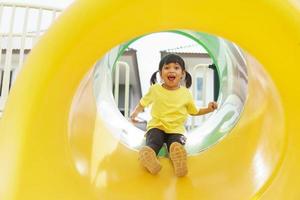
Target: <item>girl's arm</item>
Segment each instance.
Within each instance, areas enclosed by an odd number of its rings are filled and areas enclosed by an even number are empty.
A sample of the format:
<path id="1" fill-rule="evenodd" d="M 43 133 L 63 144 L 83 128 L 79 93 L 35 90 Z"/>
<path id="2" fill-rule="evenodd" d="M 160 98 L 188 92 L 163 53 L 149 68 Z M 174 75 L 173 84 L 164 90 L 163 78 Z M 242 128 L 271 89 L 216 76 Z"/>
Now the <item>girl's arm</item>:
<path id="1" fill-rule="evenodd" d="M 215 102 L 210 102 L 207 107 L 208 108 L 203 108 L 199 109 L 198 113 L 196 114 L 191 114 L 194 116 L 202 115 L 212 112 L 218 108 L 218 104 Z"/>
<path id="2" fill-rule="evenodd" d="M 136 119 L 137 115 L 144 110 L 144 107 L 139 103 L 135 108 L 133 112 L 131 113 L 130 118 L 132 122 L 138 122 Z"/>

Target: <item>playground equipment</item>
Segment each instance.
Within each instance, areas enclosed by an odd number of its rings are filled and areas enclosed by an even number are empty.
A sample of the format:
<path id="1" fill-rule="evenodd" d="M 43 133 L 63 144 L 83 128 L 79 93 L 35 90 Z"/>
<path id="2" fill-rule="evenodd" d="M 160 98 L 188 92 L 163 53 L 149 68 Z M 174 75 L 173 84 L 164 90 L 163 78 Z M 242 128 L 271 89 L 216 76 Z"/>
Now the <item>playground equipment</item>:
<path id="1" fill-rule="evenodd" d="M 196 127 L 186 132 L 187 141 L 185 147 L 187 151 L 190 155 L 199 153 L 217 142 L 227 134 L 234 126 L 237 122 L 243 109 L 247 96 L 248 85 L 247 65 L 243 51 L 234 44 L 221 38 L 203 33 L 185 30 L 169 31 L 175 34 L 187 37 L 193 40 L 206 49 L 209 53 L 211 58 L 217 67 L 220 89 L 218 92 L 218 101 L 220 108 L 210 116 L 210 120 L 202 122 L 201 126 Z M 138 39 L 136 38 L 115 47 L 103 56 L 101 60 L 96 65 L 92 76 L 89 82 L 93 84 L 93 92 L 81 91 L 87 87 L 83 87 L 76 93 L 81 93 L 86 94 L 84 98 L 80 95 L 81 99 L 75 100 L 80 105 L 84 105 L 79 101 L 84 101 L 88 98 L 90 99 L 95 98 L 94 103 L 97 108 L 97 114 L 102 120 L 111 133 L 123 144 L 129 148 L 139 150 L 144 144 L 144 131 L 137 128 L 130 123 L 121 114 L 114 104 L 118 104 L 114 99 L 116 99 L 116 91 L 113 99 L 112 93 L 112 74 L 117 70 L 117 66 L 120 62 L 118 60 L 128 46 Z M 71 137 L 79 122 L 72 122 L 73 119 L 76 120 L 77 116 L 71 116 L 71 127 L 74 123 L 74 128 L 70 131 Z M 163 148 L 158 155 L 166 155 L 165 148 Z M 77 105 L 73 108 L 80 110 L 80 106 Z M 82 106 L 83 111 L 86 106 Z M 147 82 L 143 81 L 144 84 L 148 84 Z M 114 85 L 118 84 L 115 81 Z"/>
<path id="2" fill-rule="evenodd" d="M 20 3 L 4 2 L 0 2 L 0 77 L 0 116 L 1 118 L 10 89 L 14 82 L 23 64 L 25 58 L 29 52 L 36 43 L 41 35 L 47 30 L 50 25 L 60 13 L 61 9 L 49 7 L 24 4 Z"/>
<path id="3" fill-rule="evenodd" d="M 300 6 L 298 1 L 290 1 L 276 0 L 271 2 L 263 0 L 247 1 L 199 1 L 191 0 L 175 3 L 169 0 L 139 1 L 91 1 L 78 0 L 70 7 L 44 36 L 33 50 L 18 78 L 8 100 L 6 109 L 0 122 L 0 199 L 11 200 L 28 199 L 207 199 L 297 199 L 300 195 L 298 190 L 299 148 L 298 114 L 300 110 L 297 106 L 299 91 L 296 86 L 300 52 Z M 104 125 L 102 120 L 92 112 L 85 116 L 71 104 L 80 82 L 91 66 L 110 49 L 119 44 L 144 34 L 175 29 L 186 29 L 218 35 L 236 43 L 256 58 L 247 55 L 248 70 L 248 95 L 243 114 L 230 134 L 217 144 L 203 152 L 189 157 L 189 176 L 182 178 L 176 178 L 167 159 L 161 158 L 163 169 L 159 176 L 152 176 L 138 167 L 137 152 L 128 148 L 113 137 Z M 82 135 L 81 131 L 87 132 L 86 137 L 93 140 L 78 140 L 68 135 L 70 110 L 76 115 L 85 117 L 77 118 L 78 132 L 72 134 Z M 84 86 L 91 90 L 88 77 Z M 83 151 L 75 151 L 74 146 L 81 147 Z M 92 107 L 86 107 L 87 111 L 97 110 Z M 98 134 L 90 135 L 95 130 Z"/>

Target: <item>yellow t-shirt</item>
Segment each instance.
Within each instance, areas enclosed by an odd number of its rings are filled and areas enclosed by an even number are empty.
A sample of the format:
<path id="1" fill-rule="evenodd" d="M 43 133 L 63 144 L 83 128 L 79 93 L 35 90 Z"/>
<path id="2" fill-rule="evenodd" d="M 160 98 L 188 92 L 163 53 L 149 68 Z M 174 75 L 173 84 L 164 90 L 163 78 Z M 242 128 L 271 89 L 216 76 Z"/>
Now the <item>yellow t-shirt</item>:
<path id="1" fill-rule="evenodd" d="M 169 90 L 163 87 L 159 84 L 153 84 L 150 88 L 147 94 L 140 100 L 140 104 L 145 107 L 152 105 L 151 114 L 152 118 L 147 125 L 147 130 L 150 130 L 152 128 L 157 128 L 162 130 L 167 133 L 184 133 L 185 131 L 184 124 L 189 114 L 197 114 L 198 110 L 195 104 L 192 96 L 189 90 L 185 87 L 181 87 L 175 90 Z"/>

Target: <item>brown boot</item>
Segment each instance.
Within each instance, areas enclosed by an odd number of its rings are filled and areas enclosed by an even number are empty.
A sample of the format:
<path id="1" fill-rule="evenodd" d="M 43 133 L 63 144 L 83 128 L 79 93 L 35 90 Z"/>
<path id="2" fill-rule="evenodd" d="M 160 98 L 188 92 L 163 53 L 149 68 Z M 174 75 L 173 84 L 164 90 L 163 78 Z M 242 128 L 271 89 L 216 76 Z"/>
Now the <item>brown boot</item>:
<path id="1" fill-rule="evenodd" d="M 175 175 L 179 177 L 185 176 L 188 172 L 187 163 L 187 154 L 185 149 L 184 146 L 177 142 L 173 142 L 175 143 L 172 143 L 169 150 L 170 158 L 173 164 Z"/>
<path id="2" fill-rule="evenodd" d="M 151 148 L 147 146 L 144 146 L 139 152 L 139 158 L 141 165 L 147 169 L 151 174 L 157 174 L 161 169 L 161 164 L 160 164 L 158 159 L 157 159 L 155 151 Z"/>

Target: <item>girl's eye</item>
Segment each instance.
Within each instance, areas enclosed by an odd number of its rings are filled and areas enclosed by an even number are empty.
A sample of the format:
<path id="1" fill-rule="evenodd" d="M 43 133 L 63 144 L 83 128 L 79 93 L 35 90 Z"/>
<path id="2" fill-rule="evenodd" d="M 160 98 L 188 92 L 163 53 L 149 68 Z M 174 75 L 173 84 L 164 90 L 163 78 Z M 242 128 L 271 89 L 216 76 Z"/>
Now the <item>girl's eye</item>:
<path id="1" fill-rule="evenodd" d="M 181 67 L 180 66 L 176 66 L 173 68 L 177 71 L 181 69 Z"/>

